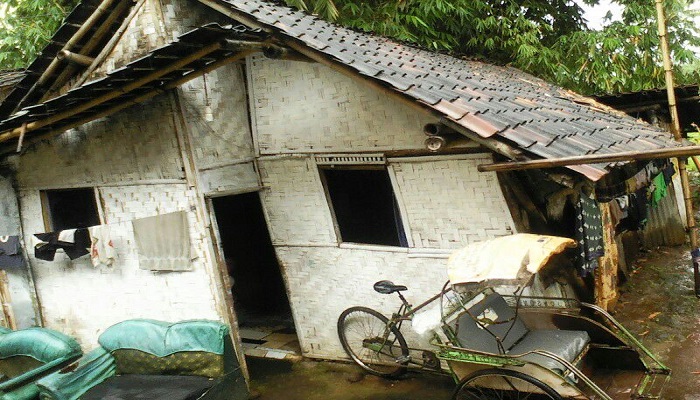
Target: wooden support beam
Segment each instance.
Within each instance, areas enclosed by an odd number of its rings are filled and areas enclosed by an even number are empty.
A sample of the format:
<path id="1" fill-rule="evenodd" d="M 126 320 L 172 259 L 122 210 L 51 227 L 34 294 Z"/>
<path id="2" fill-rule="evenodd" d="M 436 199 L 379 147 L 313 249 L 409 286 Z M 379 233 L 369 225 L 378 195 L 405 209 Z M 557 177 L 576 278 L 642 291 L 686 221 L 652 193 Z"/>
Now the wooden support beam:
<path id="1" fill-rule="evenodd" d="M 128 15 L 122 22 L 118 30 L 114 33 L 109 41 L 102 49 L 95 58 L 94 62 L 84 71 L 80 77 L 74 84 L 75 88 L 86 82 L 95 70 L 108 56 L 112 51 L 130 25 L 131 22 L 135 17 L 145 2 L 147 0 L 138 0 L 137 4 L 133 7 Z"/>
<path id="2" fill-rule="evenodd" d="M 108 9 L 115 0 L 104 0 L 93 12 L 88 18 L 64 45 L 62 50 L 71 50 L 75 44 L 79 42 L 90 30 L 98 21 Z M 18 104 L 17 109 L 21 109 L 27 99 L 38 87 L 42 87 L 47 83 L 50 76 L 54 74 L 61 63 L 56 56 L 51 62 L 36 82 L 25 95 Z"/>
<path id="3" fill-rule="evenodd" d="M 116 19 L 121 15 L 129 5 L 133 4 L 133 0 L 122 0 L 105 19 L 81 48 L 80 50 L 81 54 L 91 54 L 98 44 L 102 42 L 106 35 L 111 31 L 112 25 Z M 71 63 L 55 78 L 46 92 L 39 101 L 41 102 L 45 101 L 49 98 L 53 97 L 55 92 L 57 91 L 72 78 L 80 66 Z M 94 57 L 88 66 L 89 68 L 96 62 Z M 75 87 L 80 86 L 80 83 L 76 83 Z"/>
<path id="4" fill-rule="evenodd" d="M 544 159 L 525 161 L 518 161 L 488 164 L 482 164 L 478 166 L 478 170 L 482 172 L 491 171 L 499 172 L 506 171 L 535 169 L 561 167 L 577 165 L 612 162 L 643 160 L 658 159 L 680 157 L 687 157 L 695 155 L 700 155 L 700 146 L 685 146 L 681 147 L 666 148 L 644 151 L 622 152 L 610 154 L 595 154 L 579 156 L 566 157 L 555 159 Z"/>
<path id="5" fill-rule="evenodd" d="M 74 64 L 85 66 L 89 66 L 95 59 L 78 53 L 74 53 L 70 51 L 66 50 L 61 50 L 57 55 L 57 59 L 61 61 L 67 61 Z"/>
<path id="6" fill-rule="evenodd" d="M 0 300 L 2 303 L 2 308 L 4 316 L 8 326 L 7 327 L 13 330 L 17 330 L 17 325 L 16 320 L 12 306 L 11 294 L 9 288 L 9 280 L 7 274 L 5 270 L 0 270 Z"/>

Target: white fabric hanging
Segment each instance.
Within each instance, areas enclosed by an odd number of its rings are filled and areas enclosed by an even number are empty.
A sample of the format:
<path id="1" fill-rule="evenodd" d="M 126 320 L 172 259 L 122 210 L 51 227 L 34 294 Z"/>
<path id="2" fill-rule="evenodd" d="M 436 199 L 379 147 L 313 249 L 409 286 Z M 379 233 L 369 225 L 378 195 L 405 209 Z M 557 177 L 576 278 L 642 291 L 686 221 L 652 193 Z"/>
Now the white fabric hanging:
<path id="1" fill-rule="evenodd" d="M 141 269 L 165 271 L 178 271 L 191 270 L 190 255 L 190 238 L 186 212 L 180 211 L 131 221 Z"/>

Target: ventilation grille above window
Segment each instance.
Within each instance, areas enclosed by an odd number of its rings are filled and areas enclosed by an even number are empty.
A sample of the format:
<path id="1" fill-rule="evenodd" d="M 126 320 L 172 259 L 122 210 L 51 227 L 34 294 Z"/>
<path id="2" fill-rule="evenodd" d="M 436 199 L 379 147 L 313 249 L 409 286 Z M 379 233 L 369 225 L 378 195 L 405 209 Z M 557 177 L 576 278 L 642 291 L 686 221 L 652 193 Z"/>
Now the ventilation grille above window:
<path id="1" fill-rule="evenodd" d="M 330 155 L 316 156 L 315 158 L 317 165 L 356 165 L 361 164 L 382 165 L 386 164 L 386 158 L 381 154 L 348 155 L 338 154 L 340 155 Z"/>

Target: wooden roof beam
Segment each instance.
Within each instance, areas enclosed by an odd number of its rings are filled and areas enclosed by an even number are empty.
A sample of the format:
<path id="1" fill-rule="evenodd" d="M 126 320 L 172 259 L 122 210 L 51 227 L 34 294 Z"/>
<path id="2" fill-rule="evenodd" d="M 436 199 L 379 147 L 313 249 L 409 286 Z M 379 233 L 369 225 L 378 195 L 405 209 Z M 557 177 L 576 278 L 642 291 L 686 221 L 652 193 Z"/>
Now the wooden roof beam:
<path id="1" fill-rule="evenodd" d="M 594 154 L 579 156 L 566 157 L 555 159 L 544 159 L 524 161 L 518 161 L 487 164 L 482 164 L 478 166 L 478 170 L 482 172 L 492 171 L 493 172 L 498 172 L 533 169 L 541 169 L 588 164 L 617 162 L 685 157 L 700 155 L 700 146 L 684 146 L 642 151 L 621 152 L 609 154 Z"/>

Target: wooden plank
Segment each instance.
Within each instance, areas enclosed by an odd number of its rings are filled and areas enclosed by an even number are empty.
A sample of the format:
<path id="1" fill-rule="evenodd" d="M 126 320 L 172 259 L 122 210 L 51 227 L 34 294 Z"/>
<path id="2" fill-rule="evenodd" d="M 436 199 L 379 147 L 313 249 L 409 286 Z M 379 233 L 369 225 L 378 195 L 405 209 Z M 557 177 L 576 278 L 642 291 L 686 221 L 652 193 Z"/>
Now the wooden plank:
<path id="1" fill-rule="evenodd" d="M 556 159 L 545 159 L 525 161 L 516 161 L 500 163 L 484 164 L 478 166 L 479 172 L 498 172 L 520 170 L 549 168 L 599 163 L 629 161 L 657 159 L 680 157 L 688 157 L 696 155 L 700 155 L 700 146 L 684 146 L 643 151 L 622 152 L 609 154 L 593 154 L 580 156 L 564 157 Z"/>
<path id="2" fill-rule="evenodd" d="M 9 281 L 5 270 L 0 270 L 0 299 L 2 302 L 2 307 L 5 319 L 10 329 L 15 330 L 17 329 L 17 325 L 13 309 L 11 303 L 11 296 L 8 285 Z"/>

